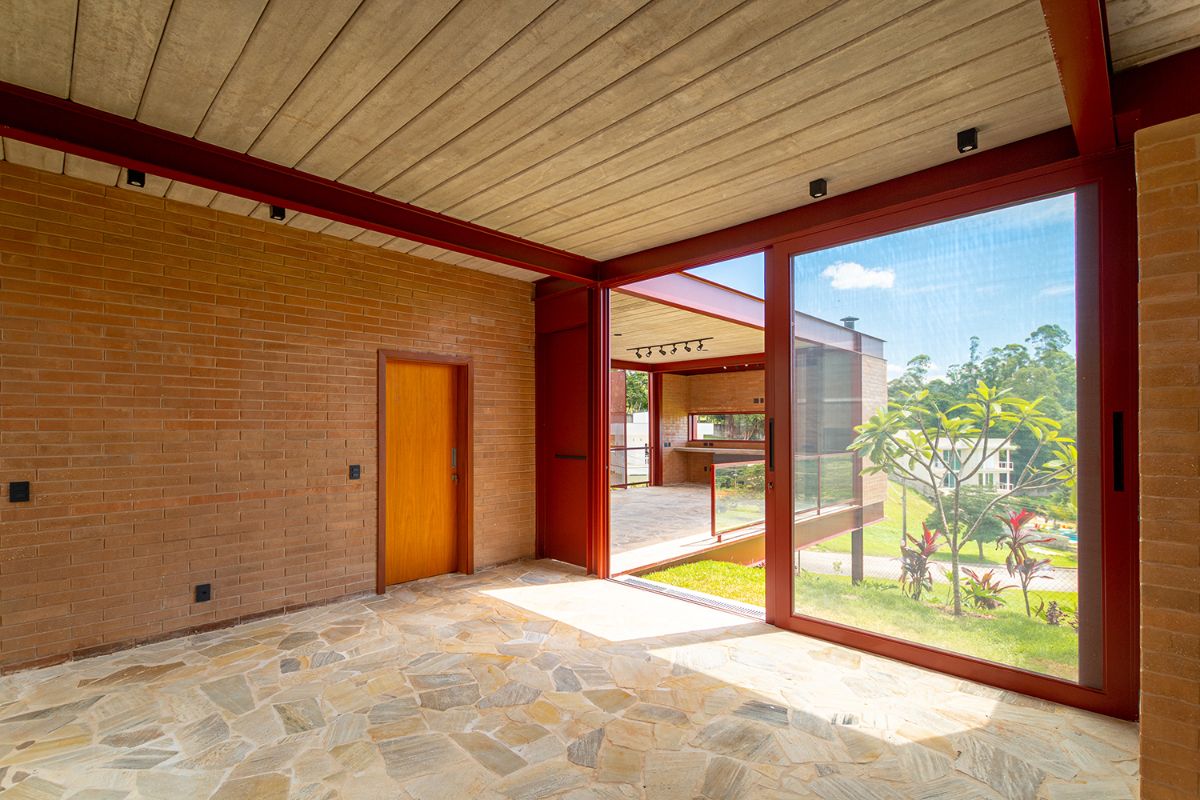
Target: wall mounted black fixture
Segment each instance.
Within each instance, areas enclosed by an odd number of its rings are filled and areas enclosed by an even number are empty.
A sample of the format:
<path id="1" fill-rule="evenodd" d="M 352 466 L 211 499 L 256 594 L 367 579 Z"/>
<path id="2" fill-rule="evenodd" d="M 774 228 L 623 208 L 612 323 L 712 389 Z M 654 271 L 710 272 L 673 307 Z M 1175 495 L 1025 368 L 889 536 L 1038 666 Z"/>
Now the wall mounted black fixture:
<path id="1" fill-rule="evenodd" d="M 957 132 L 957 148 L 959 153 L 967 153 L 978 149 L 978 132 L 976 128 L 970 128 Z"/>
<path id="2" fill-rule="evenodd" d="M 126 176 L 126 183 L 131 186 L 142 188 L 144 188 L 146 177 L 143 171 L 128 169 Z"/>
<path id="3" fill-rule="evenodd" d="M 826 196 L 828 192 L 827 185 L 827 180 L 823 178 L 818 178 L 809 182 L 809 193 L 812 198 L 816 199 Z"/>
<path id="4" fill-rule="evenodd" d="M 709 341 L 715 337 L 701 337 L 703 338 L 685 340 L 632 348 L 627 348 L 627 352 L 634 352 L 638 359 L 652 357 L 657 349 L 660 356 L 668 356 L 667 348 L 671 348 L 670 353 L 675 354 L 681 346 L 687 352 L 692 352 L 692 345 L 696 344 L 696 351 L 704 351 L 704 342 Z"/>
<path id="5" fill-rule="evenodd" d="M 359 480 L 361 477 L 361 465 L 355 464 L 349 466 L 349 480 Z"/>
<path id="6" fill-rule="evenodd" d="M 285 219 L 286 213 L 284 207 L 275 205 L 270 205 L 270 218 L 273 220 L 282 221 Z"/>
<path id="7" fill-rule="evenodd" d="M 195 602 L 198 603 L 206 602 L 210 601 L 212 596 L 211 584 L 199 584 L 195 586 Z"/>
<path id="8" fill-rule="evenodd" d="M 9 483 L 9 501 L 14 503 L 19 502 L 30 502 L 30 481 L 15 481 Z"/>

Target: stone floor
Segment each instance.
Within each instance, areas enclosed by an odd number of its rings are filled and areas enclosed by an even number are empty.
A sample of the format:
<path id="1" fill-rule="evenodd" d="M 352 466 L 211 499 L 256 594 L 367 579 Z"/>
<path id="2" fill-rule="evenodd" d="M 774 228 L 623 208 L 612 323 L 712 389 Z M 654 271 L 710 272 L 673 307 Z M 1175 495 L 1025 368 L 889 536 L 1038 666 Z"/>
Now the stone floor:
<path id="1" fill-rule="evenodd" d="M 746 619 L 610 582 L 587 579 L 549 562 L 530 562 L 465 576 L 446 576 L 397 587 L 384 596 L 349 601 L 0 679 L 0 797 L 4 800 L 118 800 L 126 798 L 245 800 L 357 798 L 818 798 L 822 800 L 1025 798 L 1096 800 L 1136 796 L 1135 726 L 983 687 L 780 631 Z"/>

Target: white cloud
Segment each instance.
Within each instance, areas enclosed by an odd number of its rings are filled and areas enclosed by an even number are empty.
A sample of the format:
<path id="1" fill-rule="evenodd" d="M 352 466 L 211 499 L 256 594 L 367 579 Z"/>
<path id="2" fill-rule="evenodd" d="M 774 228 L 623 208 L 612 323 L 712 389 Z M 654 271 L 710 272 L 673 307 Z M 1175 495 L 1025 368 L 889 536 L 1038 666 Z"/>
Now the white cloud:
<path id="1" fill-rule="evenodd" d="M 840 261 L 824 269 L 821 276 L 831 279 L 832 288 L 840 290 L 871 289 L 889 289 L 893 287 L 895 282 L 895 271 L 889 268 L 870 269 L 856 262 Z"/>
<path id="2" fill-rule="evenodd" d="M 1047 286 L 1037 293 L 1039 297 L 1046 297 L 1059 296 L 1069 294 L 1075 292 L 1075 285 L 1072 283 L 1062 283 Z"/>

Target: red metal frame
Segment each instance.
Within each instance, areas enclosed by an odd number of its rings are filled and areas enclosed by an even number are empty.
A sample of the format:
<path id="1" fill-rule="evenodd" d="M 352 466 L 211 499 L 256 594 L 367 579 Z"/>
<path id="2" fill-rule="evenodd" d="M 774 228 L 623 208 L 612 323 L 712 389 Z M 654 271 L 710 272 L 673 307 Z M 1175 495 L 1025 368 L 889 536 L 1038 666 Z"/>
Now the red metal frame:
<path id="1" fill-rule="evenodd" d="M 1200 113 L 1200 92 L 1195 89 L 1195 76 L 1200 75 L 1200 47 L 1137 67 L 1121 71 L 1115 77 L 1113 83 L 1117 133 L 1121 144 L 1131 143 L 1136 130 Z"/>
<path id="2" fill-rule="evenodd" d="M 661 432 L 661 415 L 663 384 L 662 373 L 655 373 L 651 372 L 649 376 L 650 416 L 650 460 L 651 486 L 661 486 L 663 482 L 662 447 Z"/>
<path id="3" fill-rule="evenodd" d="M 8 83 L 0 82 L 0 136 L 19 140 L 268 203 L 463 253 L 587 284 L 594 283 L 595 262 L 590 259 L 430 211 L 303 172 Z"/>
<path id="4" fill-rule="evenodd" d="M 602 288 L 588 289 L 590 354 L 589 360 L 591 411 L 589 437 L 589 539 L 587 553 L 587 571 L 602 578 L 610 578 L 609 491 L 608 483 L 609 465 L 608 436 L 610 358 L 609 347 L 609 291 Z"/>
<path id="5" fill-rule="evenodd" d="M 1037 173 L 969 189 L 920 207 L 804 235 L 773 248 L 767 264 L 768 339 L 768 415 L 774 422 L 774 469 L 768 467 L 768 619 L 779 626 L 973 680 L 1123 718 L 1136 717 L 1138 676 L 1137 494 L 1136 455 L 1128 450 L 1136 441 L 1137 379 L 1136 328 L 1136 229 L 1132 155 L 1124 150 L 1101 158 L 1077 159 Z M 1122 411 L 1127 425 L 1123 491 L 1101 492 L 1103 597 L 1103 688 L 1096 689 L 816 619 L 791 614 L 791 411 L 791 254 L 820 249 L 1084 186 L 1095 185 L 1098 196 L 1094 219 L 1081 221 L 1080 258 L 1096 258 L 1099 277 L 1100 420 Z M 1104 438 L 1099 451 L 1100 475 L 1111 475 L 1114 468 L 1111 440 Z"/>
<path id="6" fill-rule="evenodd" d="M 474 408 L 473 385 L 473 366 L 470 358 L 443 354 L 412 352 L 380 349 L 377 353 L 377 499 L 376 594 L 383 594 L 386 590 L 386 540 L 387 480 L 386 367 L 389 362 L 431 363 L 449 366 L 456 370 L 458 401 L 456 425 L 456 436 L 458 443 L 459 479 L 456 492 L 458 530 L 456 536 L 458 572 L 465 574 L 474 574 L 473 485 L 473 461 L 472 438 Z"/>
<path id="7" fill-rule="evenodd" d="M 1042 7 L 1058 69 L 1068 111 L 1079 152 L 1084 155 L 1108 152 L 1116 146 L 1105 11 L 1102 0 L 1042 0 Z"/>

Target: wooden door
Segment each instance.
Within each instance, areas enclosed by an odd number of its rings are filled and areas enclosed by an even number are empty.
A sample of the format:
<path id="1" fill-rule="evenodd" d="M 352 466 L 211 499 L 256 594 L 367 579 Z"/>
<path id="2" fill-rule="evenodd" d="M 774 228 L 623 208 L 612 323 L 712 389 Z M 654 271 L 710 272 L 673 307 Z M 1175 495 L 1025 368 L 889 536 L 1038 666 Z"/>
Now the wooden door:
<path id="1" fill-rule="evenodd" d="M 457 451 L 458 387 L 456 366 L 430 363 L 388 362 L 386 366 L 386 462 L 385 573 L 387 585 L 457 571 L 458 505 L 459 484 Z"/>

